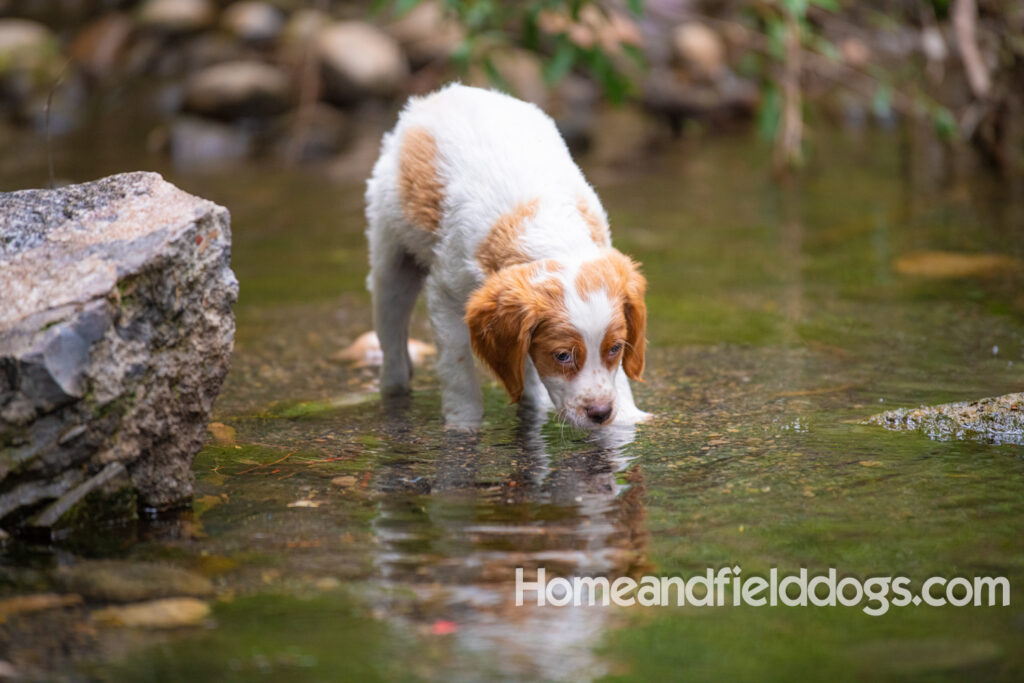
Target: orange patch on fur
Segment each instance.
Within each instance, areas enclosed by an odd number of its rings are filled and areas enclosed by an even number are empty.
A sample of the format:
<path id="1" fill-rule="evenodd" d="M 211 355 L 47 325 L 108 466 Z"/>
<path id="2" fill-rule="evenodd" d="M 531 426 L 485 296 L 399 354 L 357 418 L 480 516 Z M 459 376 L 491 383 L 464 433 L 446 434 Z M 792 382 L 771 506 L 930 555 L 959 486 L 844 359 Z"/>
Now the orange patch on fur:
<path id="1" fill-rule="evenodd" d="M 625 347 L 622 364 L 629 378 L 641 380 L 645 362 L 646 306 L 644 300 L 646 281 L 639 271 L 637 264 L 617 250 L 607 248 L 600 257 L 582 264 L 576 276 L 574 283 L 578 294 L 583 298 L 596 291 L 604 290 L 614 302 L 617 298 L 621 303 L 626 326 Z"/>
<path id="2" fill-rule="evenodd" d="M 544 273 L 557 271 L 561 267 L 556 261 L 547 260 L 506 267 L 490 276 L 481 287 L 474 292 L 467 303 L 465 320 L 469 329 L 474 352 L 494 373 L 503 384 L 513 403 L 521 398 L 524 388 L 525 362 L 533 344 L 534 334 L 549 326 L 554 330 L 570 326 L 564 306 L 564 293 L 562 283 L 555 277 L 542 277 Z"/>
<path id="3" fill-rule="evenodd" d="M 523 202 L 500 216 L 476 251 L 476 258 L 481 267 L 486 273 L 491 274 L 508 266 L 526 263 L 531 260 L 524 250 L 520 242 L 524 222 L 535 217 L 538 209 L 539 201 L 535 199 L 529 202 Z"/>
<path id="4" fill-rule="evenodd" d="M 613 321 L 607 330 L 600 347 L 601 359 L 602 364 L 611 371 L 619 361 L 624 350 L 628 335 L 628 327 L 625 319 L 623 315 L 616 315 Z M 610 353 L 616 344 L 622 344 L 622 349 L 614 354 Z"/>
<path id="5" fill-rule="evenodd" d="M 401 144 L 399 166 L 399 189 L 402 208 L 405 217 L 416 226 L 430 232 L 436 232 L 441 222 L 444 189 L 437 171 L 437 145 L 432 135 L 424 127 L 412 127 L 404 133 Z"/>
<path id="6" fill-rule="evenodd" d="M 577 204 L 577 207 L 587 226 L 592 240 L 597 246 L 609 246 L 608 227 L 591 208 L 586 199 L 580 197 Z"/>
<path id="7" fill-rule="evenodd" d="M 535 329 L 532 337 L 529 353 L 539 374 L 543 376 L 561 376 L 572 379 L 586 363 L 587 352 L 585 342 L 575 327 L 569 320 L 564 308 L 557 309 Z M 560 364 L 554 357 L 556 353 L 565 351 L 572 353 L 574 362 L 571 366 Z"/>

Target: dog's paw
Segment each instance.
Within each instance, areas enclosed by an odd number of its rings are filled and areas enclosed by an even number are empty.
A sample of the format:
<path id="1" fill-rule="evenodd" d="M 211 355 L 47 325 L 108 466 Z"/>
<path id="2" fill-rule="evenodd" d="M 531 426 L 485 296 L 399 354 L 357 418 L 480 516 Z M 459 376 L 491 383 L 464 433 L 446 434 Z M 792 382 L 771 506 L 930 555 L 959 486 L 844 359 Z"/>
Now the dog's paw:
<path id="1" fill-rule="evenodd" d="M 397 397 L 406 396 L 411 393 L 411 388 L 409 382 L 396 382 L 386 383 L 382 382 L 380 388 L 380 392 L 383 397 Z"/>
<path id="2" fill-rule="evenodd" d="M 469 432 L 479 431 L 482 424 L 483 412 L 482 407 L 468 406 L 461 406 L 457 408 L 445 408 L 444 412 L 445 422 L 445 429 L 450 431 Z"/>
<path id="3" fill-rule="evenodd" d="M 645 412 L 637 408 L 623 410 L 619 410 L 616 415 L 611 424 L 614 426 L 631 426 L 650 421 L 654 417 L 653 414 Z"/>
<path id="4" fill-rule="evenodd" d="M 473 420 L 459 420 L 446 418 L 445 423 L 445 430 L 451 432 L 467 433 L 467 434 L 479 432 L 483 424 L 481 420 L 471 421 Z"/>

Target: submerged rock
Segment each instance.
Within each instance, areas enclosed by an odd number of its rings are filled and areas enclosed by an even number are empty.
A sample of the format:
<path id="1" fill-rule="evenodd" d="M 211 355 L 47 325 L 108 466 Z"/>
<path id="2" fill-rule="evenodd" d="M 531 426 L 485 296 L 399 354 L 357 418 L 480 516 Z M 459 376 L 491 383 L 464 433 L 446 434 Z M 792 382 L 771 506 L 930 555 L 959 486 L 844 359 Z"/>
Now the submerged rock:
<path id="1" fill-rule="evenodd" d="M 252 155 L 255 150 L 254 134 L 247 128 L 238 126 L 230 123 L 189 116 L 178 117 L 171 125 L 168 143 L 170 155 L 176 167 L 187 169 L 215 167 L 239 161 Z"/>
<path id="2" fill-rule="evenodd" d="M 133 562 L 110 560 L 100 560 L 83 562 L 60 569 L 59 578 L 65 589 L 90 601 L 124 603 L 178 596 L 209 597 L 214 593 L 212 583 L 204 576 L 174 566 L 148 562 Z"/>
<path id="3" fill-rule="evenodd" d="M 889 411 L 871 417 L 865 422 L 894 430 L 920 430 L 933 438 L 942 439 L 965 438 L 980 438 L 1000 443 L 1024 444 L 1024 393 L 1015 393 L 968 402 L 962 402 L 922 407 L 914 409 L 903 408 Z"/>
<path id="4" fill-rule="evenodd" d="M 205 602 L 192 598 L 169 598 L 121 607 L 110 607 L 94 611 L 91 617 L 97 622 L 104 625 L 132 628 L 177 628 L 194 625 L 201 622 L 211 614 L 210 606 Z"/>
<path id="5" fill-rule="evenodd" d="M 229 213 L 223 208 L 179 190 L 154 173 L 119 174 L 98 181 L 54 190 L 30 190 L 0 194 L 0 397 L 0 520 L 16 512 L 19 519 L 48 501 L 59 499 L 39 515 L 44 519 L 95 487 L 131 483 L 143 505 L 162 509 L 185 502 L 192 493 L 191 461 L 203 443 L 210 410 L 228 368 L 234 333 L 232 306 L 237 297 L 237 282 L 230 268 Z"/>

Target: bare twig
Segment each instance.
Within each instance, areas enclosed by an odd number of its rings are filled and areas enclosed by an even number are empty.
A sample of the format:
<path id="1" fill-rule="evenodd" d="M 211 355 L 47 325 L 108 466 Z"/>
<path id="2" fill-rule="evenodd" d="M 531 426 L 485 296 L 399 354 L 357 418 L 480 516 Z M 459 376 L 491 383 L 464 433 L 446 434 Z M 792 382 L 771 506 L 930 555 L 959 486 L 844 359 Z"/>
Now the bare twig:
<path id="1" fill-rule="evenodd" d="M 969 85 L 975 97 L 979 99 L 986 99 L 991 89 L 991 77 L 982 57 L 977 42 L 977 8 L 975 0 L 955 0 L 952 12 L 952 21 L 958 49 L 963 63 Z"/>
<path id="2" fill-rule="evenodd" d="M 802 69 L 802 51 L 797 18 L 791 10 L 785 8 L 785 47 L 783 73 L 781 80 L 783 103 L 780 125 L 776 135 L 773 165 L 776 173 L 781 173 L 790 168 L 801 164 L 802 160 L 801 148 L 803 133 L 802 94 L 800 81 Z"/>

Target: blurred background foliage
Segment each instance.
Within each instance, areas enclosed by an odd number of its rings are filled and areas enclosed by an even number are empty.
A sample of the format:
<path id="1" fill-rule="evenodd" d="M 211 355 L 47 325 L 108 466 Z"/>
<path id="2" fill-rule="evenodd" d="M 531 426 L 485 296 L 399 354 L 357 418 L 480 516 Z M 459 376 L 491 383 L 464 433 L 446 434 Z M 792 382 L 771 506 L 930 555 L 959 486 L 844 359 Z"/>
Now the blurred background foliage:
<path id="1" fill-rule="evenodd" d="M 540 105 L 554 115 L 572 148 L 585 149 L 594 133 L 598 112 L 614 106 L 632 108 L 676 135 L 735 130 L 752 125 L 774 150 L 774 170 L 782 177 L 801 167 L 813 150 L 819 126 L 926 125 L 943 144 L 971 147 L 983 163 L 1005 174 L 1024 168 L 1024 3 L 993 0 L 709 0 L 377 0 L 365 2 L 274 0 L 0 0 L 0 113 L 8 137 L 28 128 L 55 137 L 75 128 L 80 112 L 96 93 L 120 92 L 136 83 L 160 89 L 155 96 L 162 118 L 147 143 L 185 161 L 255 157 L 269 151 L 291 161 L 317 160 L 342 152 L 358 134 L 357 122 L 373 116 L 382 121 L 408 95 L 426 92 L 452 79 L 501 88 Z"/>

